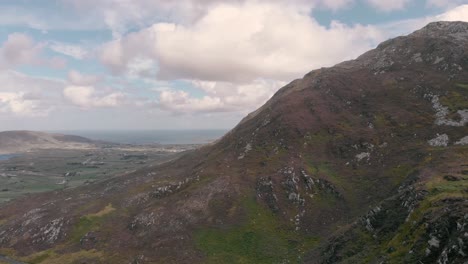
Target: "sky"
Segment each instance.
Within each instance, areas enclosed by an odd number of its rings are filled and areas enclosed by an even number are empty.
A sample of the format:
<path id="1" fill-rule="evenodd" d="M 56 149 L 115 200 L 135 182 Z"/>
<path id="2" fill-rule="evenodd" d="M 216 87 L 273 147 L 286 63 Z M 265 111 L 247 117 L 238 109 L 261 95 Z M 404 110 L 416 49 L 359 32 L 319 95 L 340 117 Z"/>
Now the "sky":
<path id="1" fill-rule="evenodd" d="M 209 0 L 4 0 L 0 0 L 0 130 L 139 130 L 162 129 L 228 129 L 236 125 L 245 115 L 261 106 L 281 87 L 315 69 L 331 66 L 344 60 L 352 59 L 389 38 L 410 33 L 433 21 L 468 21 L 468 0 Z"/>

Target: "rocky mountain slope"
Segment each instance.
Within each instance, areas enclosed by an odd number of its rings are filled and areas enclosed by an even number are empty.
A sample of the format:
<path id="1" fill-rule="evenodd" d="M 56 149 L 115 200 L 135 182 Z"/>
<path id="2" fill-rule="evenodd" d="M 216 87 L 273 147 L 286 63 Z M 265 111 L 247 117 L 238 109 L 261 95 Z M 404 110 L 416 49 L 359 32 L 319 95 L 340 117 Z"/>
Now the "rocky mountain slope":
<path id="1" fill-rule="evenodd" d="M 28 151 L 34 149 L 47 149 L 58 148 L 62 149 L 71 148 L 86 148 L 95 143 L 91 140 L 80 136 L 57 134 L 33 131 L 4 131 L 0 133 L 0 153 L 12 153 Z"/>
<path id="2" fill-rule="evenodd" d="M 189 153 L 177 160 L 86 187 L 26 197 L 0 207 L 0 253 L 30 263 L 415 263 L 465 263 L 468 252 L 467 224 L 468 168 L 468 22 L 439 22 L 433 23 L 410 35 L 389 40 L 354 60 L 314 71 L 280 89 L 270 101 L 250 115 L 217 143 Z"/>

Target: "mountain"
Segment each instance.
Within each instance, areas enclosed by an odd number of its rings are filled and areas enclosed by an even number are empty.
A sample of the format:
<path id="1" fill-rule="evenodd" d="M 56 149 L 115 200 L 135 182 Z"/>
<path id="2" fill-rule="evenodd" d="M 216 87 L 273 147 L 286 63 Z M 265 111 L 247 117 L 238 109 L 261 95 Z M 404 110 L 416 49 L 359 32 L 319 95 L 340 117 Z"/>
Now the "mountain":
<path id="1" fill-rule="evenodd" d="M 176 160 L 92 185 L 22 198 L 0 206 L 0 254 L 31 263 L 419 263 L 465 263 L 468 252 L 468 128 L 468 22 L 436 22 L 409 35 L 388 40 L 355 60 L 344 62 L 333 67 L 315 70 L 283 87 L 262 107 L 245 118 L 231 131 L 216 143 L 188 153 Z"/>
<path id="2" fill-rule="evenodd" d="M 0 153 L 12 153 L 28 151 L 33 149 L 74 148 L 86 148 L 95 143 L 91 140 L 80 136 L 57 134 L 33 131 L 4 131 L 0 133 Z"/>

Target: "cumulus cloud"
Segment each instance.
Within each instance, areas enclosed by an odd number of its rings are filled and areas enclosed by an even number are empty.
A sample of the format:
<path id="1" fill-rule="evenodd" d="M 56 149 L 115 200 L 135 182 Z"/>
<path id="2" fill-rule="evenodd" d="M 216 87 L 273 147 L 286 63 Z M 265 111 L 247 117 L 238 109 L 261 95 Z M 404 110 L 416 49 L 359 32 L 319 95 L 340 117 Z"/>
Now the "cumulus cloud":
<path id="1" fill-rule="evenodd" d="M 126 106 L 131 104 L 136 105 L 136 101 L 126 94 L 106 87 L 94 88 L 100 79 L 96 76 L 82 74 L 76 71 L 69 71 L 68 81 L 57 79 L 34 77 L 10 70 L 0 71 L 0 82 L 2 85 L 0 91 L 0 113 L 23 117 L 30 117 L 47 116 L 53 111 L 62 111 L 77 106 L 82 109 L 88 109 L 102 107 L 115 107 Z"/>
<path id="2" fill-rule="evenodd" d="M 141 78 L 147 78 L 154 79 L 154 76 L 156 76 L 156 72 L 157 66 L 155 61 L 151 59 L 142 57 L 141 57 L 134 59 L 128 63 L 127 68 L 127 76 L 130 78 L 136 79 Z"/>
<path id="3" fill-rule="evenodd" d="M 102 94 L 98 93 L 94 87 L 90 86 L 76 86 L 72 85 L 64 88 L 63 93 L 64 97 L 68 100 L 73 104 L 81 108 L 87 109 L 95 107 L 114 107 L 122 105 L 125 99 L 125 94 L 120 92 L 114 92 L 106 94 Z"/>
<path id="4" fill-rule="evenodd" d="M 464 5 L 462 5 L 448 11 L 442 14 L 435 17 L 435 20 L 452 21 L 463 21 L 468 22 L 468 4 Z"/>
<path id="5" fill-rule="evenodd" d="M 190 26 L 171 23 L 157 23 L 140 31 L 131 33 L 122 38 L 105 44 L 101 53 L 101 60 L 115 74 L 142 76 L 146 78 L 150 76 L 171 80 L 180 79 L 191 80 L 192 85 L 203 92 L 204 96 L 193 96 L 188 92 L 169 88 L 159 89 L 159 105 L 162 109 L 178 113 L 244 111 L 253 110 L 262 104 L 284 83 L 300 76 L 315 68 L 331 65 L 352 58 L 373 47 L 381 41 L 400 34 L 406 34 L 434 20 L 468 20 L 468 6 L 461 6 L 438 16 L 403 21 L 375 26 L 366 26 L 360 25 L 348 26 L 335 21 L 327 28 L 320 25 L 306 13 L 302 13 L 300 9 L 279 4 L 257 3 L 219 4 L 211 9 Z M 387 11 L 404 5 L 406 1 L 397 2 L 386 5 Z"/>
<path id="6" fill-rule="evenodd" d="M 335 21 L 327 28 L 320 25 L 306 13 L 301 13 L 298 9 L 284 5 L 261 3 L 246 3 L 244 4 L 220 4 L 212 8 L 194 24 L 189 26 L 167 23 L 159 23 L 135 33 L 131 33 L 121 39 L 106 44 L 102 50 L 101 61 L 115 73 L 125 72 L 130 62 L 140 57 L 152 58 L 158 64 L 158 77 L 165 79 L 197 79 L 215 81 L 245 82 L 259 78 L 289 80 L 303 74 L 312 69 L 323 66 L 329 66 L 342 60 L 353 58 L 374 45 L 384 38 L 375 27 L 358 25 L 348 26 Z"/>
<path id="7" fill-rule="evenodd" d="M 129 0 L 62 0 L 78 10 L 77 16 L 89 18 L 85 23 L 100 28 L 104 25 L 113 31 L 114 40 L 102 45 L 99 51 L 99 59 L 117 77 L 110 81 L 123 81 L 115 85 L 126 87 L 134 81 L 150 83 L 150 77 L 155 82 L 168 81 L 153 90 L 159 95 L 157 107 L 175 113 L 201 113 L 230 112 L 243 113 L 254 110 L 270 98 L 272 94 L 288 81 L 302 76 L 310 70 L 354 58 L 387 38 L 409 32 L 435 20 L 468 20 L 468 6 L 462 6 L 441 15 L 380 25 L 346 25 L 334 20 L 329 26 L 323 26 L 310 16 L 310 11 L 315 8 L 325 8 L 335 10 L 359 3 L 369 4 L 385 12 L 403 9 L 411 4 L 411 0 L 378 1 L 374 0 L 251 0 L 182 0 L 178 1 L 152 0 L 133 1 Z M 70 104 L 83 109 L 102 107 L 118 107 L 123 105 L 148 106 L 142 101 L 134 101 L 129 93 L 104 87 L 99 77 L 71 70 L 60 88 L 51 92 L 43 86 L 27 82 L 32 87 L 42 87 L 40 91 L 23 87 L 4 91 L 0 100 L 0 111 L 11 113 L 31 113 L 47 109 L 46 105 L 65 107 Z M 13 67 L 26 64 L 61 67 L 65 62 L 59 58 L 45 59 L 40 55 L 45 46 L 54 51 L 80 60 L 91 56 L 84 46 L 58 42 L 37 43 L 27 35 L 15 32 L 0 47 L 0 67 Z M 188 82 L 198 93 L 191 93 L 177 85 L 168 85 L 175 80 Z M 428 6 L 445 7 L 444 3 L 449 1 L 427 0 Z M 450 3 L 467 3 L 463 0 L 455 0 Z M 140 92 L 134 87 L 134 96 Z M 5 18 L 0 16 L 0 25 Z"/>
<path id="8" fill-rule="evenodd" d="M 11 33 L 7 38 L 0 48 L 1 59 L 4 64 L 12 65 L 13 66 L 21 64 L 36 64 L 39 60 L 39 54 L 42 47 L 34 42 L 32 38 L 27 35 L 20 33 Z"/>
<path id="9" fill-rule="evenodd" d="M 300 9 L 305 13 L 309 12 L 312 8 L 319 7 L 336 10 L 347 6 L 354 2 L 354 0 L 256 0 L 252 1 L 248 0 L 236 0 L 232 1 L 220 0 L 180 0 L 176 1 L 158 0 L 141 0 L 137 1 L 131 0 L 103 0 L 99 1 L 87 0 L 61 0 L 88 17 L 92 16 L 104 21 L 105 25 L 112 30 L 114 37 L 118 38 L 127 32 L 132 28 L 148 26 L 158 21 L 170 21 L 182 24 L 191 24 L 203 16 L 213 8 L 220 4 L 224 4 L 228 3 L 235 4 L 255 3 L 268 4 L 278 4 L 290 6 Z"/>
<path id="10" fill-rule="evenodd" d="M 6 40 L 0 47 L 0 68 L 10 68 L 21 65 L 41 65 L 50 67 L 55 68 L 63 68 L 67 62 L 61 58 L 57 57 L 45 58 L 41 55 L 44 45 L 40 43 L 36 43 L 31 37 L 25 34 L 21 33 L 13 33 L 8 36 Z"/>
<path id="11" fill-rule="evenodd" d="M 183 91 L 176 91 L 168 90 L 160 92 L 160 107 L 163 109 L 178 113 L 193 112 L 211 112 L 215 111 L 218 112 L 226 110 L 223 104 L 219 98 L 214 98 L 209 96 L 205 96 L 201 98 L 192 98 L 187 92 Z"/>
<path id="12" fill-rule="evenodd" d="M 54 9 L 44 7 L 40 5 L 2 5 L 0 12 L 0 25 L 21 26 L 45 31 L 52 30 L 97 30 L 110 29 L 115 37 L 121 36 L 132 29 L 144 27 L 161 20 L 187 24 L 192 23 L 214 6 L 220 3 L 234 3 L 257 2 L 292 5 L 303 8 L 305 13 L 315 7 L 327 8 L 335 10 L 349 6 L 355 0 L 229 0 L 179 0 L 175 1 L 161 0 L 98 0 L 56 0 L 54 4 Z"/>
<path id="13" fill-rule="evenodd" d="M 114 74 L 122 74 L 131 72 L 135 75 L 151 76 L 169 80 L 174 79 L 196 79 L 214 81 L 247 82 L 259 78 L 290 80 L 318 67 L 329 66 L 344 60 L 353 58 L 376 45 L 383 40 L 401 33 L 407 33 L 431 21 L 455 17 L 461 20 L 466 19 L 466 5 L 447 12 L 442 15 L 373 26 L 354 25 L 350 26 L 334 21 L 328 28 L 320 25 L 306 13 L 302 13 L 299 9 L 279 4 L 256 3 L 218 4 L 192 25 L 169 23 L 157 23 L 138 32 L 131 33 L 122 38 L 105 44 L 101 49 L 100 58 L 103 64 L 109 67 Z M 368 0 L 378 4 L 385 10 L 403 7 L 408 0 L 380 1 Z"/>
<path id="14" fill-rule="evenodd" d="M 33 97 L 29 97 L 23 92 L 0 92 L 0 112 L 5 113 L 10 113 L 21 116 L 42 116 L 47 115 L 51 108 L 45 108 L 40 102 L 40 101 Z"/>
<path id="15" fill-rule="evenodd" d="M 113 74 L 139 74 L 145 72 L 147 72 L 155 61 L 156 55 L 153 47 L 155 40 L 155 36 L 150 28 L 148 29 L 144 29 L 138 32 L 128 34 L 128 35 L 123 38 L 106 43 L 102 47 L 100 53 L 100 61 L 109 68 Z"/>
<path id="16" fill-rule="evenodd" d="M 205 92 L 204 96 L 197 98 L 184 91 L 165 88 L 156 90 L 160 92 L 159 101 L 159 105 L 162 109 L 176 113 L 218 112 L 230 112 L 235 111 L 237 112 L 248 113 L 267 101 L 279 88 L 286 83 L 278 81 L 258 79 L 248 84 L 236 84 L 225 82 L 197 81 L 192 81 L 192 85 Z"/>
<path id="17" fill-rule="evenodd" d="M 60 95 L 64 82 L 59 80 L 41 78 L 28 76 L 20 73 L 8 70 L 8 71 L 0 71 L 0 83 L 2 83 L 2 87 L 0 93 L 0 113 L 11 114 L 17 116 L 45 116 L 58 105 L 60 104 Z"/>

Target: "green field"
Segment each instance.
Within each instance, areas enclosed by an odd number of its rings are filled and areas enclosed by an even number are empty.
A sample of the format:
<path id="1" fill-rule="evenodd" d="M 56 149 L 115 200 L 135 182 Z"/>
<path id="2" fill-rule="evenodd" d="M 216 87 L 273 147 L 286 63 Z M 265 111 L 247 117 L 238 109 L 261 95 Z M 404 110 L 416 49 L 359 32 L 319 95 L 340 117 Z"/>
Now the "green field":
<path id="1" fill-rule="evenodd" d="M 0 203 L 28 194 L 75 187 L 91 183 L 130 172 L 148 165 L 153 164 L 161 163 L 176 157 L 177 153 L 162 150 L 158 148 L 136 146 L 132 147 L 128 147 L 124 148 L 104 148 L 92 150 L 38 150 L 33 152 L 23 153 L 11 159 L 0 161 Z M 191 145 L 186 147 L 180 146 L 180 150 L 189 149 L 195 147 Z"/>

